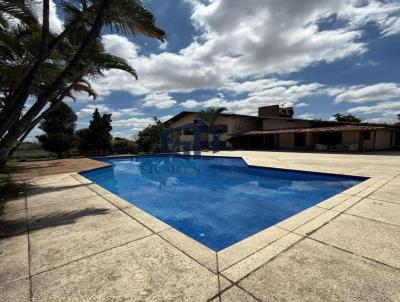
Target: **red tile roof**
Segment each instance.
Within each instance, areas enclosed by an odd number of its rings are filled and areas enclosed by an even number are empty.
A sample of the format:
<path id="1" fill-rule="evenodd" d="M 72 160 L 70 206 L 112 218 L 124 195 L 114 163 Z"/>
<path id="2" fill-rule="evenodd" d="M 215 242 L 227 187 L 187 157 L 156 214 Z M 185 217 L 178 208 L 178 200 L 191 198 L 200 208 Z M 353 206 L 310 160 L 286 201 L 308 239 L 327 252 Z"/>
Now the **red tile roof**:
<path id="1" fill-rule="evenodd" d="M 311 127 L 303 128 L 277 129 L 271 130 L 252 131 L 240 134 L 245 136 L 258 135 L 272 134 L 287 133 L 304 133 L 327 132 L 337 132 L 360 131 L 380 130 L 387 129 L 394 129 L 396 128 L 386 126 L 360 125 L 336 125 L 338 126 L 319 127 L 309 128 Z"/>

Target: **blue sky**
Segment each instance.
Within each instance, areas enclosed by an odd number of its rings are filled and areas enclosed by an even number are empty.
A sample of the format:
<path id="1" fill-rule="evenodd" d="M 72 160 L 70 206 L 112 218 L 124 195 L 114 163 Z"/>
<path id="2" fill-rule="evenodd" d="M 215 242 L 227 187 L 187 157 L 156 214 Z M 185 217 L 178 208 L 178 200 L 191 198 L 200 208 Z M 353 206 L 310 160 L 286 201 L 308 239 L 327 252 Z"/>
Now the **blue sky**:
<path id="1" fill-rule="evenodd" d="M 132 138 L 137 132 L 151 122 L 153 115 L 164 120 L 184 110 L 198 110 L 210 106 L 225 106 L 231 112 L 245 114 L 255 114 L 259 106 L 283 103 L 294 106 L 296 117 L 329 119 L 337 112 L 354 114 L 366 121 L 383 122 L 395 122 L 400 111 L 400 1 L 356 0 L 217 0 L 213 1 L 197 0 L 147 0 L 143 3 L 154 13 L 157 25 L 167 32 L 166 44 L 148 38 L 120 36 L 107 30 L 103 30 L 103 42 L 107 50 L 128 60 L 137 70 L 139 77 L 137 81 L 128 74 L 118 71 L 107 71 L 105 77 L 93 83 L 100 96 L 95 102 L 83 95 L 78 95 L 78 102 L 70 104 L 78 114 L 78 128 L 86 127 L 95 107 L 103 112 L 113 112 L 113 135 Z M 53 13 L 53 25 L 62 24 L 62 19 Z"/>

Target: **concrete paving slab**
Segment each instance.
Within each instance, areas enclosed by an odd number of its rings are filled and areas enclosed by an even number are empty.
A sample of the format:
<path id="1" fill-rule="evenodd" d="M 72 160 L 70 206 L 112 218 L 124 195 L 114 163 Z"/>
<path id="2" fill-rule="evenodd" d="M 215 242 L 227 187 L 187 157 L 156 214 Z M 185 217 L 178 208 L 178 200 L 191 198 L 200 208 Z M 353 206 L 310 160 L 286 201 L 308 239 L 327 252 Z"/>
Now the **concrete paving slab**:
<path id="1" fill-rule="evenodd" d="M 53 190 L 41 193 L 36 193 L 28 192 L 27 200 L 27 204 L 28 208 L 62 202 L 85 198 L 98 195 L 96 193 L 85 186 L 81 184 L 78 185 L 75 185 L 71 187 Z"/>
<path id="2" fill-rule="evenodd" d="M 220 291 L 222 291 L 226 289 L 231 286 L 232 286 L 232 283 L 223 276 L 221 275 L 219 275 L 219 279 Z"/>
<path id="3" fill-rule="evenodd" d="M 216 273 L 217 271 L 216 253 L 212 250 L 205 246 L 194 240 L 182 233 L 172 228 L 171 228 L 160 233 L 160 236 L 185 253 L 212 271 Z"/>
<path id="4" fill-rule="evenodd" d="M 374 192 L 370 195 L 367 197 L 370 198 L 385 201 L 396 203 L 399 203 L 400 205 L 400 190 L 395 190 L 391 188 L 387 188 L 383 187 Z"/>
<path id="5" fill-rule="evenodd" d="M 342 194 L 338 194 L 317 204 L 316 206 L 321 207 L 326 209 L 330 209 L 338 205 L 346 200 L 350 198 L 350 196 L 348 195 Z"/>
<path id="6" fill-rule="evenodd" d="M 217 276 L 185 255 L 157 236 L 154 235 L 108 251 L 33 277 L 32 281 L 33 293 L 33 301 L 115 301 L 206 301 L 218 293 L 218 285 Z"/>
<path id="7" fill-rule="evenodd" d="M 80 182 L 80 183 L 85 184 L 90 184 L 94 183 L 92 181 L 77 173 L 71 173 L 70 175 Z"/>
<path id="8" fill-rule="evenodd" d="M 29 279 L 23 279 L 14 282 L 2 285 L 0 285 L 0 301 L 5 302 L 26 302 L 30 301 L 29 283 Z"/>
<path id="9" fill-rule="evenodd" d="M 226 291 L 221 294 L 221 301 L 224 302 L 238 301 L 243 302 L 253 302 L 258 301 L 255 299 L 250 295 L 236 286 L 233 286 Z M 214 300 L 212 301 L 219 301 L 218 298 Z"/>
<path id="10" fill-rule="evenodd" d="M 289 234 L 281 238 L 255 253 L 236 264 L 221 272 L 223 275 L 234 282 L 238 281 L 258 268 L 279 254 L 283 251 L 304 237 L 294 234 L 290 233 Z"/>
<path id="11" fill-rule="evenodd" d="M 71 175 L 67 174 L 55 174 L 55 175 L 39 177 L 35 178 L 31 180 L 33 183 L 38 185 L 41 184 L 46 184 L 61 183 L 75 180 Z"/>
<path id="12" fill-rule="evenodd" d="M 151 232 L 125 214 L 119 211 L 115 211 L 107 214 L 88 216 L 79 219 L 75 222 L 59 225 L 55 225 L 41 229 L 35 230 L 30 233 L 31 271 L 33 274 L 66 264 L 70 262 L 129 242 L 150 235 Z"/>
<path id="13" fill-rule="evenodd" d="M 100 186 L 96 184 L 88 184 L 90 185 L 86 186 L 95 192 L 100 195 L 104 195 L 112 193 L 111 192 Z"/>
<path id="14" fill-rule="evenodd" d="M 27 217 L 26 210 L 18 210 L 20 211 L 16 211 L 0 215 L 0 238 L 5 236 L 9 236 L 22 233 L 27 231 Z"/>
<path id="15" fill-rule="evenodd" d="M 314 219 L 306 223 L 295 230 L 293 231 L 296 233 L 303 236 L 307 236 L 330 221 L 336 217 L 341 214 L 339 212 L 331 211 L 327 211 L 322 214 Z"/>
<path id="16" fill-rule="evenodd" d="M 239 284 L 247 291 L 251 293 L 261 300 L 266 301 L 392 301 L 400 301 L 400 271 L 366 259 L 311 240 L 305 239 L 277 257 L 243 280 Z"/>
<path id="17" fill-rule="evenodd" d="M 349 209 L 346 213 L 363 217 L 380 221 L 388 223 L 400 225 L 400 204 L 388 202 L 365 198 L 353 207 Z"/>
<path id="18" fill-rule="evenodd" d="M 266 229 L 233 245 L 225 249 L 218 252 L 218 260 L 219 268 L 221 271 L 224 270 L 233 264 L 236 263 L 266 246 L 270 244 L 274 241 L 282 237 L 288 233 L 288 231 L 275 227 L 271 227 Z"/>
<path id="19" fill-rule="evenodd" d="M 366 197 L 370 195 L 379 188 L 375 187 L 371 186 L 372 187 L 368 187 L 364 189 L 356 194 L 354 195 L 362 197 Z"/>
<path id="20" fill-rule="evenodd" d="M 326 212 L 326 209 L 321 208 L 317 207 L 311 207 L 293 216 L 292 216 L 285 220 L 275 225 L 278 227 L 289 231 L 292 231 L 296 229 L 302 225 L 320 215 L 325 212 Z"/>
<path id="21" fill-rule="evenodd" d="M 96 196 L 75 200 L 69 202 L 65 202 L 43 206 L 30 208 L 28 210 L 28 226 L 30 230 L 44 227 L 56 224 L 72 223 L 82 217 L 99 214 L 104 214 L 118 209 L 115 206 L 100 196 Z"/>
<path id="22" fill-rule="evenodd" d="M 25 194 L 20 194 L 18 195 L 2 199 L 0 199 L 0 203 L 2 206 L 2 208 L 0 208 L 0 214 L 2 214 L 20 210 L 26 209 L 26 205 Z"/>
<path id="23" fill-rule="evenodd" d="M 347 199 L 338 205 L 332 208 L 331 210 L 339 212 L 343 212 L 345 211 L 357 203 L 362 200 L 362 197 L 356 196 L 352 196 L 348 199 Z"/>
<path id="24" fill-rule="evenodd" d="M 115 206 L 120 209 L 122 209 L 127 208 L 132 206 L 130 203 L 114 194 L 110 193 L 111 194 L 106 194 L 101 196 L 106 199 L 110 202 Z"/>
<path id="25" fill-rule="evenodd" d="M 349 195 L 352 196 L 357 194 L 366 189 L 371 187 L 363 182 L 361 183 L 360 183 L 347 189 L 347 190 L 342 191 L 341 194 Z M 375 188 L 374 186 L 373 188 Z"/>
<path id="26" fill-rule="evenodd" d="M 400 226 L 387 224 L 349 215 L 342 214 L 314 233 L 310 237 L 356 254 L 370 258 L 386 264 L 400 269 Z"/>
<path id="27" fill-rule="evenodd" d="M 0 239 L 0 284 L 8 283 L 20 279 L 25 278 L 29 276 L 28 249 L 28 239 L 27 234 L 24 234 L 11 237 Z"/>
<path id="28" fill-rule="evenodd" d="M 153 232 L 158 233 L 171 228 L 169 225 L 142 210 L 132 205 L 128 207 L 123 209 L 123 212 L 127 213 L 127 214 L 140 222 L 153 231 Z"/>
<path id="29" fill-rule="evenodd" d="M 37 194 L 53 191 L 57 191 L 59 190 L 77 187 L 82 186 L 83 184 L 77 180 L 71 177 L 70 179 L 59 182 L 45 183 L 38 183 L 34 182 L 29 184 L 26 186 L 28 194 L 32 195 Z"/>

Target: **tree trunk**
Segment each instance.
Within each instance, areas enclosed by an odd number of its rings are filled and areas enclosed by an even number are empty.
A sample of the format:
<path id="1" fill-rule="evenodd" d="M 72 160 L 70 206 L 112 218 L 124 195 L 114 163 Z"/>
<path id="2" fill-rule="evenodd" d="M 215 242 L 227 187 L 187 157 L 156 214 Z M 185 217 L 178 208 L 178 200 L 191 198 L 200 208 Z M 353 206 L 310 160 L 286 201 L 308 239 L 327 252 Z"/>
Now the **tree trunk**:
<path id="1" fill-rule="evenodd" d="M 16 133 L 6 140 L 0 140 L 0 166 L 2 166 L 10 157 L 27 136 L 34 128 L 40 121 L 53 111 L 56 106 L 68 95 L 75 85 L 79 82 L 80 78 L 77 78 L 57 99 L 52 102 L 51 106 L 32 121 L 26 128 L 22 130 L 23 135 Z M 15 139 L 13 142 L 13 137 Z"/>
<path id="2" fill-rule="evenodd" d="M 43 24 L 42 33 L 43 37 L 41 46 L 41 50 L 38 58 L 15 92 L 10 95 L 8 105 L 4 107 L 0 113 L 0 139 L 4 136 L 8 129 L 16 119 L 18 119 L 29 95 L 30 87 L 35 79 L 41 67 L 45 61 L 50 55 L 51 53 L 59 44 L 76 26 L 81 21 L 83 16 L 90 9 L 85 9 L 76 19 L 72 21 L 68 27 L 49 44 L 48 17 L 43 17 Z M 49 1 L 45 1 L 43 5 L 43 16 L 48 16 L 49 13 L 49 6 L 48 8 Z"/>
<path id="3" fill-rule="evenodd" d="M 79 63 L 86 50 L 89 48 L 99 35 L 104 22 L 105 14 L 112 2 L 108 0 L 103 0 L 97 11 L 97 16 L 90 31 L 83 41 L 78 51 L 68 65 L 42 95 L 40 95 L 35 103 L 23 117 L 23 118 L 12 124 L 7 126 L 5 130 L 6 135 L 0 133 L 1 140 L 0 143 L 0 166 L 6 162 L 10 156 L 12 151 L 17 144 L 18 138 L 22 135 L 24 131 L 29 129 L 29 125 L 32 121 L 46 105 L 48 100 L 58 91 L 61 90 L 67 76 L 75 71 L 79 67 Z"/>
<path id="4" fill-rule="evenodd" d="M 48 51 L 49 37 L 49 0 L 43 0 L 43 8 L 42 33 L 40 49 L 37 59 L 33 67 L 25 78 L 21 84 L 22 88 L 17 90 L 15 95 L 10 96 L 11 101 L 9 103 L 10 105 L 5 107 L 1 112 L 0 119 L 3 121 L 0 126 L 0 138 L 4 136 L 9 126 L 14 123 L 18 119 L 20 115 L 26 100 L 29 95 L 30 86 L 36 75 L 39 69 L 42 64 L 46 59 Z"/>

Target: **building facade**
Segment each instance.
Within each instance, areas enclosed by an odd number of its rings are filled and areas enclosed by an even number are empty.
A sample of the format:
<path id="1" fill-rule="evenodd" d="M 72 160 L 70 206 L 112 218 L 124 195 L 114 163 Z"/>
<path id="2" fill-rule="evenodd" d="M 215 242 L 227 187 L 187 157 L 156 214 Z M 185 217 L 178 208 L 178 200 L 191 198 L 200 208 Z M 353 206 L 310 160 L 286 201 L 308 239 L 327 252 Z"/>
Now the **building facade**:
<path id="1" fill-rule="evenodd" d="M 268 150 L 306 150 L 329 151 L 347 151 L 352 152 L 376 150 L 387 150 L 400 146 L 400 128 L 387 124 L 365 123 L 353 123 L 343 122 L 299 119 L 293 118 L 293 108 L 282 108 L 277 105 L 258 108 L 258 116 L 231 114 L 221 114 L 216 121 L 217 128 L 221 133 L 220 139 L 222 148 L 235 149 Z M 169 127 L 174 128 L 191 123 L 198 117 L 198 112 L 183 111 L 164 123 Z M 170 141 L 193 142 L 193 133 L 188 129 L 174 137 Z M 201 138 L 203 148 L 207 149 L 212 137 L 206 134 Z"/>

